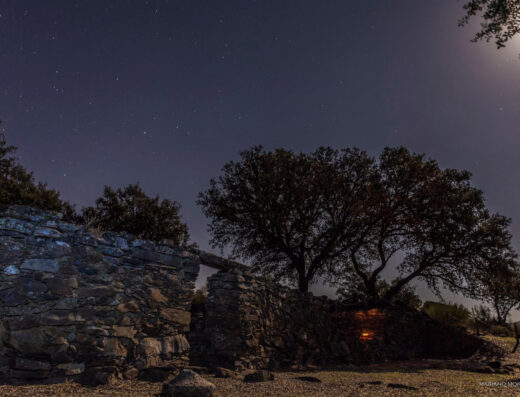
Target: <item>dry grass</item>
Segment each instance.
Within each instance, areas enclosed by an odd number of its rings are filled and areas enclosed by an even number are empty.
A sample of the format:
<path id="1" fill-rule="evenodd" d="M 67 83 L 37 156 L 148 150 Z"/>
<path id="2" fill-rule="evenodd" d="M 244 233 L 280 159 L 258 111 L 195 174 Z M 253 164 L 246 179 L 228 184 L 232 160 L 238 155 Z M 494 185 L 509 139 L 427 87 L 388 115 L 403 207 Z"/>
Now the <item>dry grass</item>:
<path id="1" fill-rule="evenodd" d="M 483 340 L 484 339 L 491 342 L 495 344 L 501 348 L 509 352 L 512 351 L 513 348 L 517 340 L 513 337 L 502 337 L 490 335 L 483 336 Z M 520 359 L 517 354 L 513 355 L 511 356 Z"/>
<path id="2" fill-rule="evenodd" d="M 48 396 L 65 397 L 80 396 L 84 397 L 88 396 L 97 397 L 101 396 L 122 397 L 143 397 L 154 396 L 160 392 L 161 384 L 157 383 L 129 381 L 125 381 L 115 385 L 109 386 L 87 387 L 74 383 L 67 383 L 51 385 L 6 386 L 0 386 L 0 396 L 5 397 L 39 397 Z"/>
<path id="3" fill-rule="evenodd" d="M 427 369 L 408 372 L 407 369 L 389 368 L 379 368 L 371 372 L 365 370 L 361 371 L 322 371 L 310 373 L 278 373 L 274 382 L 258 384 L 245 384 L 239 380 L 230 381 L 219 379 L 212 380 L 216 384 L 221 396 L 292 396 L 296 397 L 355 396 L 466 396 L 510 396 L 516 393 L 511 387 L 497 386 L 493 387 L 481 385 L 481 382 L 507 382 L 516 378 L 506 375 L 480 374 L 450 370 Z M 311 383 L 298 380 L 295 378 L 304 375 L 312 376 L 320 379 L 323 383 Z M 388 387 L 388 384 L 416 388 L 412 390 Z M 520 383 L 516 390 L 520 395 Z"/>
<path id="4" fill-rule="evenodd" d="M 461 371 L 422 368 L 417 369 L 403 363 L 396 363 L 388 366 L 373 366 L 360 369 L 343 371 L 287 372 L 275 373 L 276 381 L 259 383 L 244 383 L 240 379 L 218 379 L 211 376 L 205 377 L 217 386 L 218 396 L 224 397 L 233 396 L 240 397 L 259 396 L 315 397 L 334 396 L 441 396 L 505 396 L 520 395 L 520 382 L 515 387 L 506 383 L 518 380 L 518 376 L 491 374 L 484 374 Z M 126 381 L 114 386 L 100 386 L 93 388 L 73 384 L 20 386 L 0 386 L 0 395 L 8 397 L 21 396 L 96 396 L 144 397 L 157 395 L 161 389 L 161 383 L 155 383 Z M 320 379 L 323 383 L 314 383 L 296 379 L 302 376 L 310 376 Z M 415 390 L 388 387 L 389 384 L 397 384 L 415 388 Z M 486 385 L 481 382 L 503 382 L 499 385 Z"/>

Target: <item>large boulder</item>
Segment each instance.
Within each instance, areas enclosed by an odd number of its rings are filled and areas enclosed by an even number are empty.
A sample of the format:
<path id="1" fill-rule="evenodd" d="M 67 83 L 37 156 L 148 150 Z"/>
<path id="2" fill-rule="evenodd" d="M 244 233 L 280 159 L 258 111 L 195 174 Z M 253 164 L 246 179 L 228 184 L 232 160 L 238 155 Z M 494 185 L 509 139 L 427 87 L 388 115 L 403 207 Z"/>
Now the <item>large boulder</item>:
<path id="1" fill-rule="evenodd" d="M 169 383 L 163 385 L 163 395 L 179 397 L 214 397 L 215 385 L 203 378 L 194 371 L 187 369 L 183 369 L 178 376 Z"/>

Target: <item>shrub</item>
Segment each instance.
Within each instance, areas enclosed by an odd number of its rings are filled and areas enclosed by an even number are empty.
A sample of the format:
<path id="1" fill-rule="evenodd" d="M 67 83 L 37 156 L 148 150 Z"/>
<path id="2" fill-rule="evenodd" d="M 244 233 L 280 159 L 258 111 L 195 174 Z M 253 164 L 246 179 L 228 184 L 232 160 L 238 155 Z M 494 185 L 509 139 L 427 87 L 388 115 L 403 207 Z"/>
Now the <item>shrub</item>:
<path id="1" fill-rule="evenodd" d="M 426 301 L 423 306 L 421 310 L 425 313 L 431 318 L 440 322 L 447 325 L 458 326 L 465 326 L 469 319 L 470 314 L 468 310 L 463 305 L 459 304 L 445 304 L 445 303 Z"/>
<path id="2" fill-rule="evenodd" d="M 103 194 L 97 201 L 95 207 L 88 207 L 83 210 L 83 215 L 88 225 L 103 230 L 131 233 L 139 238 L 156 241 L 166 239 L 171 240 L 177 245 L 187 245 L 189 237 L 187 225 L 181 221 L 179 216 L 180 204 L 166 199 L 160 200 L 158 196 L 148 197 L 138 184 L 134 184 L 121 189 L 114 190 L 106 185 Z"/>
<path id="3" fill-rule="evenodd" d="M 489 307 L 483 305 L 479 305 L 472 308 L 470 321 L 469 325 L 474 329 L 477 334 L 479 334 L 482 332 L 486 333 L 490 332 L 490 328 L 495 322 L 495 321 L 492 315 Z"/>
<path id="4" fill-rule="evenodd" d="M 496 336 L 507 337 L 514 337 L 514 332 L 510 327 L 502 325 L 491 325 L 489 329 L 489 331 L 492 335 Z"/>
<path id="5" fill-rule="evenodd" d="M 207 286 L 200 287 L 202 288 L 196 290 L 193 298 L 191 306 L 191 310 L 192 312 L 203 311 L 205 307 L 205 305 L 207 298 Z"/>

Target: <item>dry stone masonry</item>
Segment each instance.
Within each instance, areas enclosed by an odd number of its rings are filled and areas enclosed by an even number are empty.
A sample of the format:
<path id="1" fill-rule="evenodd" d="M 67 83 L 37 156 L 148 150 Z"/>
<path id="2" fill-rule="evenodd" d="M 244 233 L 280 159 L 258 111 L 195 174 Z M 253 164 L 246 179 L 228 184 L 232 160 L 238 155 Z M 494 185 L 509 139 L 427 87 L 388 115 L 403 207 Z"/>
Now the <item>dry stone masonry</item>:
<path id="1" fill-rule="evenodd" d="M 420 312 L 402 307 L 349 311 L 325 296 L 317 297 L 310 294 L 303 295 L 297 291 L 255 276 L 243 268 L 235 268 L 224 272 L 219 272 L 208 278 L 208 294 L 206 306 L 193 315 L 190 338 L 191 346 L 190 354 L 192 363 L 207 366 L 221 366 L 233 369 L 259 368 L 264 369 L 299 368 L 313 366 L 329 366 L 399 359 L 452 357 L 456 358 L 469 357 L 481 347 L 481 340 L 466 334 L 463 330 L 441 325 Z"/>
<path id="2" fill-rule="evenodd" d="M 4 381 L 61 381 L 68 377 L 92 383 L 104 383 L 113 378 L 155 377 L 166 371 L 188 365 L 190 310 L 195 281 L 198 275 L 199 265 L 197 257 L 167 243 L 157 244 L 114 233 L 95 234 L 85 228 L 65 223 L 57 216 L 25 207 L 16 206 L 0 208 L 0 377 Z"/>
<path id="3" fill-rule="evenodd" d="M 480 340 L 457 329 L 442 327 L 419 312 L 396 308 L 371 311 L 345 311 L 333 300 L 299 292 L 254 275 L 244 266 L 195 249 L 185 250 L 166 241 L 154 243 L 137 239 L 129 235 L 97 231 L 63 222 L 59 215 L 20 206 L 0 207 L 0 382 L 14 383 L 76 381 L 93 384 L 136 378 L 160 381 L 190 364 L 212 368 L 245 369 L 261 369 L 298 368 L 311 365 L 330 365 L 381 360 L 442 356 L 463 357 L 471 355 L 480 347 Z M 195 284 L 201 263 L 220 270 L 208 279 L 208 294 L 205 304 L 192 306 Z"/>

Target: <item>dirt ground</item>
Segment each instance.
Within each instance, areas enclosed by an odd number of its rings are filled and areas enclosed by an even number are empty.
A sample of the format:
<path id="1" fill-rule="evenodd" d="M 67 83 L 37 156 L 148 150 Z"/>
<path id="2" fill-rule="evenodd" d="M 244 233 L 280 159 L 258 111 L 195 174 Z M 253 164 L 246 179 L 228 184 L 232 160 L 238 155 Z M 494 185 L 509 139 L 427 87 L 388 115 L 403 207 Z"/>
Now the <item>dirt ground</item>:
<path id="1" fill-rule="evenodd" d="M 422 360 L 418 361 L 396 362 L 359 367 L 351 367 L 339 370 L 296 372 L 276 372 L 274 381 L 258 383 L 246 383 L 242 382 L 243 374 L 237 374 L 236 378 L 220 379 L 210 375 L 202 375 L 216 385 L 217 395 L 223 397 L 274 396 L 300 397 L 349 396 L 510 396 L 520 395 L 520 373 L 510 374 L 492 374 L 472 372 L 458 369 L 447 369 L 442 366 L 453 366 L 453 362 L 434 360 Z M 110 386 L 86 387 L 72 383 L 56 385 L 0 386 L 0 396 L 39 396 L 129 396 L 157 396 L 161 390 L 161 383 L 154 383 L 134 381 L 124 381 L 116 385 Z M 511 338 L 492 338 L 495 343 L 508 348 L 515 343 Z M 504 360 L 509 363 L 520 363 L 520 352 L 508 356 Z M 313 379 L 299 379 L 303 377 L 310 377 Z"/>

